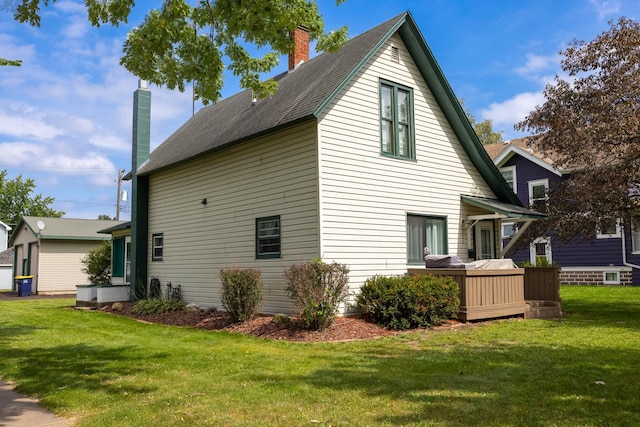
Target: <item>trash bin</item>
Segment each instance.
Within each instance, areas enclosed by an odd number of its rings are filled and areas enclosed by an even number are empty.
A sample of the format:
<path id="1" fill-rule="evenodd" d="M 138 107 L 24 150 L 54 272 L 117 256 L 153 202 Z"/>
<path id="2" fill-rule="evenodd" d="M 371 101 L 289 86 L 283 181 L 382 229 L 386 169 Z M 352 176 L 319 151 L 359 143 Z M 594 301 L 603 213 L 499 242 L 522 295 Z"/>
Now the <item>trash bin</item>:
<path id="1" fill-rule="evenodd" d="M 16 276 L 16 279 L 18 287 L 18 296 L 22 297 L 25 296 L 29 296 L 31 293 L 32 282 L 33 276 Z"/>

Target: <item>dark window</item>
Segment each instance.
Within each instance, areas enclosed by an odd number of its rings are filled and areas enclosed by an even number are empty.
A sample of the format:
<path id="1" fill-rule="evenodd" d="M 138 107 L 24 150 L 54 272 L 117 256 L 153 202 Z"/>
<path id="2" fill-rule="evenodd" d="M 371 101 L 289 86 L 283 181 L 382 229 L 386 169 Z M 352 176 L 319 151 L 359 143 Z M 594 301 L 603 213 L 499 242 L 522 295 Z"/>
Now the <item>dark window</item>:
<path id="1" fill-rule="evenodd" d="M 152 239 L 152 261 L 159 261 L 163 260 L 163 249 L 164 245 L 163 238 L 163 234 L 153 234 Z"/>
<path id="2" fill-rule="evenodd" d="M 437 217 L 414 215 L 407 215 L 407 244 L 408 262 L 413 264 L 424 263 L 424 248 L 427 247 L 432 255 L 445 255 L 448 253 L 447 244 L 447 229 L 446 218 L 442 217 Z"/>
<path id="3" fill-rule="evenodd" d="M 256 218 L 256 259 L 280 258 L 281 254 L 281 239 L 280 216 L 271 216 L 273 217 Z"/>
<path id="4" fill-rule="evenodd" d="M 117 237 L 113 239 L 112 254 L 112 277 L 124 277 L 124 264 L 125 242 L 125 237 Z"/>

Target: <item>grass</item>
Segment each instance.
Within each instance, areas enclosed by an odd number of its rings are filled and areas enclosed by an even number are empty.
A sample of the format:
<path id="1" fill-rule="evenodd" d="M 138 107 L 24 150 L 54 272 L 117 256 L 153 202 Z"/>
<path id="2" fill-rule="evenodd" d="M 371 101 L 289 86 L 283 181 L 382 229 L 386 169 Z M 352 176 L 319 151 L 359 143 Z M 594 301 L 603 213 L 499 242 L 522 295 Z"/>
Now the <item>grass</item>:
<path id="1" fill-rule="evenodd" d="M 146 324 L 101 313 L 70 310 L 71 300 L 49 300 L 0 302 L 0 377 L 16 383 L 18 391 L 39 397 L 46 407 L 63 416 L 74 418 L 79 426 L 266 425 L 361 426 L 365 425 L 446 426 L 640 426 L 640 288 L 606 287 L 563 287 L 560 292 L 568 315 L 559 320 L 510 320 L 493 322 L 445 332 L 408 333 L 389 338 L 359 342 L 311 344 L 268 341 L 247 336 Z"/>

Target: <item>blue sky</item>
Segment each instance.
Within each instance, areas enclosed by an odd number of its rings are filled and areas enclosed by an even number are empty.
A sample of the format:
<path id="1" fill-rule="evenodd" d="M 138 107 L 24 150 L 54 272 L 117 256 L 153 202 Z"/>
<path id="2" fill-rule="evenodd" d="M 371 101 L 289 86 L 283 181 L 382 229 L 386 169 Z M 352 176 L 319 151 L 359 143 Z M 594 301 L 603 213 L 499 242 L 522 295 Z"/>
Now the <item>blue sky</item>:
<path id="1" fill-rule="evenodd" d="M 56 198 L 52 208 L 66 212 L 65 217 L 94 219 L 101 214 L 115 216 L 117 193 L 116 180 L 119 169 L 131 170 L 130 149 L 132 114 L 132 96 L 139 80 L 119 65 L 122 44 L 128 31 L 143 19 L 148 4 L 157 5 L 161 2 L 139 2 L 127 26 L 97 28 L 90 27 L 82 1 L 60 0 L 44 10 L 40 29 L 14 22 L 9 10 L 18 0 L 0 0 L 0 57 L 23 60 L 22 67 L 0 67 L 0 170 L 7 170 L 10 180 L 19 175 L 36 180 L 36 193 Z M 623 16 L 639 20 L 638 0 L 426 0 L 408 1 L 348 0 L 337 8 L 334 0 L 318 0 L 328 30 L 348 25 L 350 36 L 355 36 L 407 10 L 411 12 L 451 86 L 477 119 L 493 119 L 495 130 L 503 130 L 505 140 L 522 136 L 512 126 L 543 101 L 542 90 L 560 71 L 558 52 L 574 38 L 588 41 L 609 28 L 608 21 Z M 181 93 L 152 86 L 152 148 L 156 147 L 192 115 L 191 92 Z M 228 75 L 223 92 L 225 97 L 239 91 L 237 81 Z M 286 58 L 282 58 L 274 75 L 287 68 Z M 120 219 L 129 219 L 126 201 Z"/>

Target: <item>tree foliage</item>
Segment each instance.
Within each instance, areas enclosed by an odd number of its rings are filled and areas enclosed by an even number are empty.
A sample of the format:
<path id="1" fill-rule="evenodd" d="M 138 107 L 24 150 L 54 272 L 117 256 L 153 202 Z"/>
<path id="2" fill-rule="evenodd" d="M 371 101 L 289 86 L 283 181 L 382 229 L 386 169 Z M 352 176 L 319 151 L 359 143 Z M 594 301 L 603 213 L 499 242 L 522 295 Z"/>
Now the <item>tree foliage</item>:
<path id="1" fill-rule="evenodd" d="M 480 141 L 483 145 L 494 144 L 492 143 L 502 142 L 503 136 L 502 138 L 503 131 L 493 131 L 493 121 L 490 119 L 486 119 L 480 122 L 479 123 L 470 110 L 464 106 L 464 100 L 460 99 L 459 101 L 464 110 L 466 116 L 473 128 Z"/>
<path id="2" fill-rule="evenodd" d="M 23 180 L 22 175 L 17 176 L 16 178 L 11 180 L 7 179 L 7 170 L 0 171 L 0 221 L 9 224 L 17 224 L 23 216 L 61 217 L 65 212 L 53 210 L 50 206 L 54 201 L 53 197 L 45 197 L 40 194 L 36 195 L 32 194 L 36 186 L 33 179 L 29 179 Z"/>
<path id="3" fill-rule="evenodd" d="M 279 57 L 293 51 L 294 43 L 289 34 L 299 25 L 309 28 L 311 40 L 317 40 L 317 48 L 323 51 L 332 51 L 338 49 L 348 37 L 346 27 L 330 33 L 324 33 L 324 23 L 314 0 L 201 0 L 193 7 L 185 0 L 164 0 L 160 8 L 150 10 L 142 23 L 130 31 L 124 44 L 121 64 L 133 74 L 154 84 L 184 91 L 186 83 L 195 82 L 195 97 L 201 99 L 205 104 L 217 101 L 220 97 L 225 58 L 228 62 L 227 67 L 240 77 L 242 87 L 252 89 L 257 96 L 266 97 L 274 93 L 278 85 L 273 80 L 261 81 L 260 74 L 269 72 L 277 65 Z M 127 21 L 135 2 L 131 0 L 85 0 L 89 21 L 96 27 L 106 24 L 117 26 Z M 17 21 L 39 27 L 42 13 L 39 6 L 47 6 L 56 0 L 24 0 L 16 9 L 14 17 Z M 272 49 L 261 56 L 252 56 L 245 46 L 252 45 L 260 51 Z M 336 0 L 337 5 L 345 0 Z"/>
<path id="4" fill-rule="evenodd" d="M 100 245 L 90 250 L 86 256 L 81 261 L 84 266 L 81 271 L 88 275 L 88 277 L 91 284 L 98 285 L 110 284 L 111 278 L 111 243 L 108 241 L 103 241 Z"/>
<path id="5" fill-rule="evenodd" d="M 21 61 L 19 60 L 9 60 L 1 58 L 0 59 L 0 66 L 19 66 L 21 65 Z"/>
<path id="6" fill-rule="evenodd" d="M 544 93 L 546 100 L 517 125 L 515 129 L 533 132 L 532 142 L 542 153 L 554 160 L 556 167 L 571 172 L 570 179 L 550 189 L 548 207 L 549 222 L 547 226 L 564 240 L 580 235 L 592 235 L 606 224 L 619 219 L 626 222 L 640 214 L 640 87 L 640 23 L 623 17 L 616 22 L 609 22 L 611 28 L 589 42 L 574 40 L 562 53 L 561 67 L 568 77 L 556 77 L 554 82 L 546 86 Z"/>

